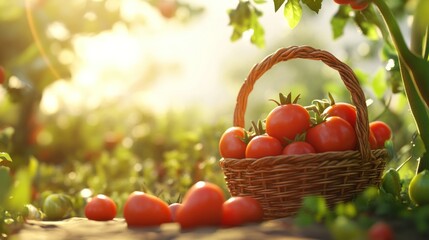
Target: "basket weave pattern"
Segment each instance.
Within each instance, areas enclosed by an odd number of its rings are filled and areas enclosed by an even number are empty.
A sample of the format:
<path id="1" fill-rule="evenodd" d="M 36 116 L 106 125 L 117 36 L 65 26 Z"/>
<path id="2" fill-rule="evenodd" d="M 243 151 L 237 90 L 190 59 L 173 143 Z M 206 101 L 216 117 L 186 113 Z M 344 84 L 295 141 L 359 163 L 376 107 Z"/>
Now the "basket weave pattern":
<path id="1" fill-rule="evenodd" d="M 258 159 L 234 159 L 226 158 L 219 161 L 225 176 L 227 186 L 232 196 L 252 196 L 260 202 L 264 210 L 264 219 L 273 219 L 295 215 L 302 201 L 302 197 L 310 195 L 323 195 L 330 206 L 336 203 L 350 200 L 367 187 L 373 185 L 378 186 L 386 163 L 387 151 L 383 149 L 371 150 L 368 139 L 369 129 L 368 116 L 364 94 L 355 75 L 350 67 L 328 52 L 307 46 L 293 46 L 288 48 L 282 48 L 267 57 L 253 67 L 244 82 L 238 94 L 234 114 L 233 126 L 244 127 L 244 117 L 246 110 L 248 96 L 252 90 L 256 81 L 275 64 L 293 59 L 305 59 L 321 61 L 333 69 L 337 70 L 345 86 L 350 93 L 352 101 L 357 110 L 356 133 L 358 140 L 358 150 L 354 151 L 330 152 L 300 155 L 281 156 L 271 156 Z"/>

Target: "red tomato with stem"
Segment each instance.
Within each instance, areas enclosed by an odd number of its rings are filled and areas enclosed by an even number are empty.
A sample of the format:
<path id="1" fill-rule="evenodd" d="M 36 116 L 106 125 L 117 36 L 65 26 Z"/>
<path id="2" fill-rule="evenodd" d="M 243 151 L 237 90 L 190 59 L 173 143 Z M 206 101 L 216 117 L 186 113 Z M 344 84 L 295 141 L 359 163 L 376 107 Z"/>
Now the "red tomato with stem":
<path id="1" fill-rule="evenodd" d="M 221 156 L 225 158 L 234 158 L 241 159 L 245 157 L 246 145 L 244 141 L 245 133 L 245 129 L 244 129 L 240 127 L 229 127 L 223 134 L 220 139 L 219 144 L 219 151 Z"/>
<path id="2" fill-rule="evenodd" d="M 393 240 L 394 238 L 394 234 L 392 229 L 387 223 L 380 221 L 378 222 L 377 222 L 371 226 L 368 232 L 368 236 L 369 240 Z"/>
<path id="3" fill-rule="evenodd" d="M 275 108 L 267 115 L 266 122 L 266 133 L 271 136 L 277 138 L 282 144 L 287 142 L 285 140 L 294 140 L 297 135 L 302 133 L 306 131 L 310 126 L 310 115 L 308 111 L 302 106 L 298 104 L 294 104 L 290 104 L 280 105 Z"/>
<path id="4" fill-rule="evenodd" d="M 112 220 L 116 215 L 117 211 L 117 207 L 114 201 L 110 198 L 109 197 L 102 194 L 100 194 L 89 200 L 84 209 L 86 217 L 91 220 L 101 221 L 105 221 Z"/>
<path id="5" fill-rule="evenodd" d="M 353 104 L 339 102 L 332 105 L 327 108 L 322 112 L 328 116 L 328 117 L 337 116 L 347 121 L 351 126 L 355 127 L 357 115 L 356 108 Z"/>
<path id="6" fill-rule="evenodd" d="M 329 117 L 323 122 L 318 124 L 311 128 L 307 131 L 306 140 L 309 143 L 315 148 L 317 153 L 318 152 L 339 151 L 354 150 L 356 149 L 357 140 L 354 128 L 345 120 L 339 117 L 333 116 L 335 117 Z"/>
<path id="7" fill-rule="evenodd" d="M 297 155 L 302 154 L 315 153 L 316 151 L 312 145 L 307 142 L 303 141 L 297 141 L 289 144 L 283 149 L 282 154 L 285 155 Z"/>
<path id="8" fill-rule="evenodd" d="M 163 201 L 157 197 L 140 191 L 136 191 L 131 193 L 124 205 L 123 215 L 129 227 L 141 227 L 158 226 L 164 223 L 171 222 L 172 217 L 168 205 Z"/>
<path id="9" fill-rule="evenodd" d="M 176 214 L 176 220 L 184 230 L 185 229 L 208 226 L 220 226 L 222 219 L 222 207 L 225 200 L 223 192 L 217 185 L 203 181 L 199 181 L 192 186 L 186 193 L 183 199 L 182 206 L 179 207 Z"/>
<path id="10" fill-rule="evenodd" d="M 232 197 L 223 203 L 222 218 L 222 226 L 227 227 L 232 227 L 254 222 L 259 222 L 263 220 L 263 211 L 262 207 L 259 202 L 255 199 L 249 196 L 243 196 L 241 197 Z"/>
<path id="11" fill-rule="evenodd" d="M 172 217 L 172 221 L 174 222 L 176 221 L 176 217 L 177 211 L 182 205 L 181 203 L 173 203 L 169 205 L 170 212 Z"/>
<path id="12" fill-rule="evenodd" d="M 260 135 L 251 139 L 248 144 L 245 152 L 246 158 L 260 158 L 268 156 L 274 156 L 281 155 L 283 150 L 283 146 L 277 138 L 267 135 Z"/>
<path id="13" fill-rule="evenodd" d="M 385 122 L 381 121 L 374 121 L 369 124 L 370 131 L 374 134 L 377 144 L 377 148 L 383 148 L 385 144 L 385 142 L 391 139 L 392 137 L 392 131 L 391 129 Z"/>

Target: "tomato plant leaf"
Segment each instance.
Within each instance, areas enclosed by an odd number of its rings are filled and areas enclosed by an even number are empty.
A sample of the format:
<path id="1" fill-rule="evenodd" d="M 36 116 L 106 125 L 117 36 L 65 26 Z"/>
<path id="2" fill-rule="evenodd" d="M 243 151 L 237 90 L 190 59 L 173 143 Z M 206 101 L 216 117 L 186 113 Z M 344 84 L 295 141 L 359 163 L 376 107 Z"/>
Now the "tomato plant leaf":
<path id="1" fill-rule="evenodd" d="M 317 13 L 318 13 L 321 8 L 322 4 L 322 1 L 324 0 L 302 0 L 302 2 L 308 6 L 311 10 Z"/>
<path id="2" fill-rule="evenodd" d="M 349 14 L 351 10 L 351 8 L 343 5 L 339 7 L 337 12 L 335 13 L 330 22 L 332 31 L 333 33 L 333 38 L 336 39 L 342 36 L 344 32 L 345 27 L 349 18 Z"/>
<path id="3" fill-rule="evenodd" d="M 5 152 L 0 152 L 0 162 L 2 162 L 4 160 L 11 162 L 12 162 L 12 160 L 9 154 Z"/>
<path id="4" fill-rule="evenodd" d="M 12 179 L 9 172 L 9 169 L 5 167 L 1 166 L 0 167 L 0 206 L 7 197 L 10 189 L 12 185 Z"/>
<path id="5" fill-rule="evenodd" d="M 379 69 L 372 80 L 372 87 L 373 91 L 377 98 L 381 99 L 385 93 L 387 89 L 387 87 L 385 79 L 385 70 L 383 69 Z"/>
<path id="6" fill-rule="evenodd" d="M 295 28 L 301 19 L 302 17 L 302 7 L 300 3 L 300 0 L 289 0 L 286 4 L 284 10 L 284 15 L 287 20 L 290 27 L 291 29 Z"/>
<path id="7" fill-rule="evenodd" d="M 24 168 L 22 168 L 17 171 L 15 175 L 15 183 L 13 187 L 10 191 L 10 197 L 7 201 L 7 205 L 11 210 L 16 211 L 21 211 L 25 205 L 29 203 L 30 202 L 31 182 L 31 178 L 28 172 L 28 169 Z"/>
<path id="8" fill-rule="evenodd" d="M 233 27 L 233 31 L 230 39 L 234 42 L 242 38 L 245 33 L 250 35 L 250 41 L 254 44 L 259 47 L 264 47 L 265 42 L 264 37 L 264 30 L 262 26 L 259 22 L 259 18 L 263 13 L 256 8 L 249 2 L 244 2 L 240 1 L 235 9 L 228 10 L 230 20 L 229 25 Z"/>
<path id="9" fill-rule="evenodd" d="M 263 4 L 267 2 L 266 0 L 255 0 L 253 1 L 257 4 Z"/>
<path id="10" fill-rule="evenodd" d="M 274 0 L 275 13 L 276 12 L 277 12 L 280 7 L 284 4 L 285 0 Z"/>
<path id="11" fill-rule="evenodd" d="M 377 26 L 373 23 L 371 21 L 368 17 L 366 17 L 364 13 L 359 12 L 355 14 L 354 20 L 355 22 L 362 32 L 368 39 L 373 40 L 378 40 L 379 38 L 377 30 Z"/>

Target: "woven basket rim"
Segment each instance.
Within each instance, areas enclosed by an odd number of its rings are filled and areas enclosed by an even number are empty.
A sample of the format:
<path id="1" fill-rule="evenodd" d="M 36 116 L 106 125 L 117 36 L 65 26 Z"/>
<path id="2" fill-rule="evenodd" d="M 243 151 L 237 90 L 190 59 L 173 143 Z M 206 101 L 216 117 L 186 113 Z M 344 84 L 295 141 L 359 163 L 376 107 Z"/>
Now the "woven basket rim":
<path id="1" fill-rule="evenodd" d="M 238 165 L 242 168 L 244 167 L 248 169 L 257 169 L 262 167 L 267 168 L 279 167 L 280 169 L 284 165 L 292 165 L 296 163 L 307 162 L 322 164 L 324 162 L 328 162 L 339 161 L 343 162 L 347 160 L 355 161 L 361 158 L 359 151 L 355 150 L 347 150 L 349 151 L 334 152 L 310 153 L 302 155 L 288 155 L 268 156 L 261 158 L 245 158 L 241 159 L 229 158 L 221 158 L 219 162 L 222 168 Z M 373 161 L 378 157 L 387 157 L 388 153 L 386 149 L 376 149 L 371 151 L 373 157 L 374 158 L 370 160 Z"/>

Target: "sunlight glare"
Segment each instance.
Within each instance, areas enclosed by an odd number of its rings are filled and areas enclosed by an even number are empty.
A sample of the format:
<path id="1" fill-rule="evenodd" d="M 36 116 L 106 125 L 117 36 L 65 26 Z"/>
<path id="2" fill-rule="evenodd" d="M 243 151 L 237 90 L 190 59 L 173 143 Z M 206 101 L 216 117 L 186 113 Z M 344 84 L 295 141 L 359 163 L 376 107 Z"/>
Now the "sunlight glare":
<path id="1" fill-rule="evenodd" d="M 61 41 L 63 41 L 69 38 L 70 38 L 70 33 L 64 24 L 60 22 L 56 21 L 49 25 L 46 31 L 46 35 L 51 38 Z"/>

